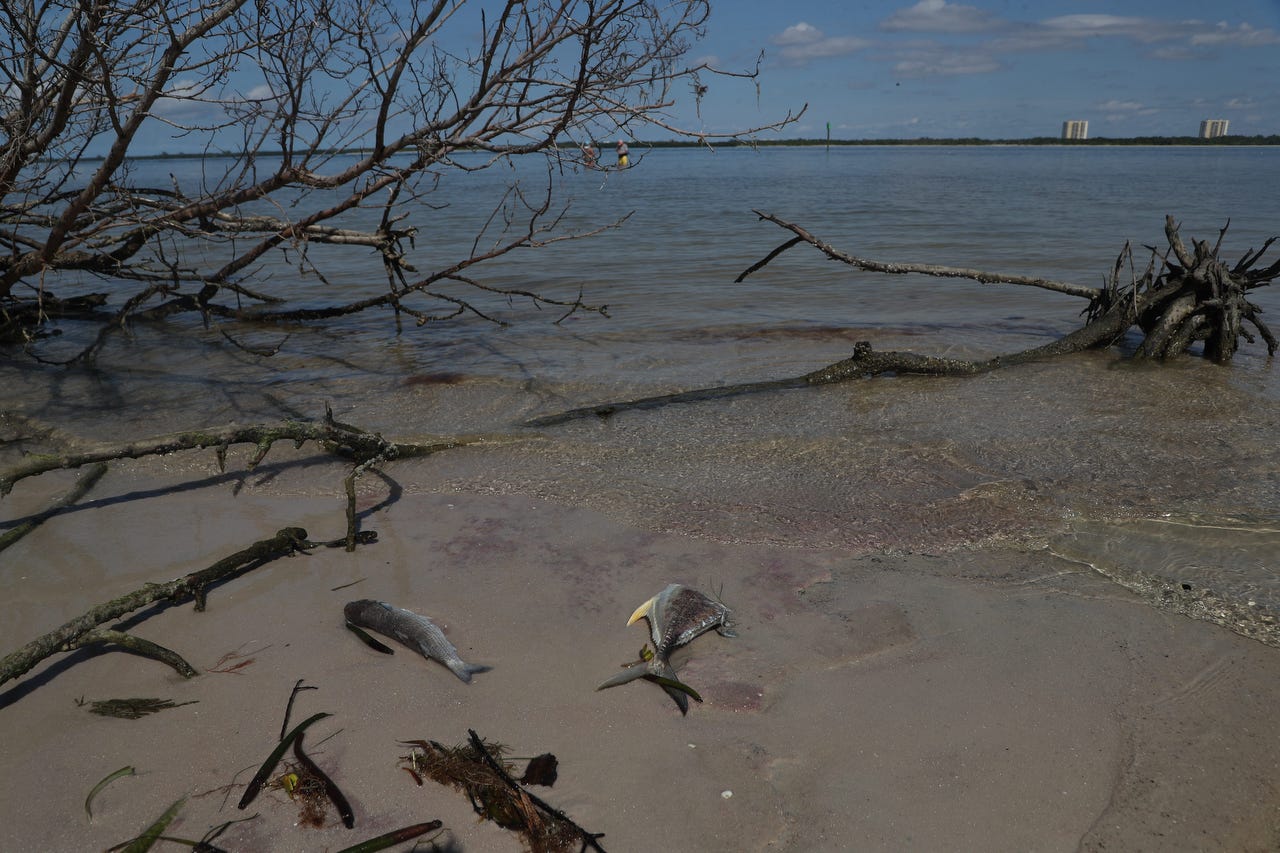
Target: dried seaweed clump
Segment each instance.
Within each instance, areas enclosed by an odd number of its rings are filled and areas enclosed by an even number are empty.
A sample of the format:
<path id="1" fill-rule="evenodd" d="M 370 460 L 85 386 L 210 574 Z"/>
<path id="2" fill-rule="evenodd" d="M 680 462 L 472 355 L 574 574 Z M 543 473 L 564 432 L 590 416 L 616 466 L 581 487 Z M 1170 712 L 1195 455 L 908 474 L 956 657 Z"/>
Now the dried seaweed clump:
<path id="1" fill-rule="evenodd" d="M 521 835 L 528 850 L 534 853 L 555 853 L 577 849 L 603 851 L 597 840 L 603 835 L 589 833 L 565 815 L 526 790 L 514 777 L 515 767 L 503 758 L 508 751 L 502 744 L 484 741 L 472 730 L 468 742 L 456 747 L 447 747 L 435 741 L 417 740 L 403 742 L 415 748 L 402 759 L 402 766 L 421 784 L 422 777 L 465 792 L 477 814 Z M 531 760 L 541 768 L 554 765 L 554 756 L 543 755 Z M 526 778 L 543 775 L 526 772 Z M 549 781 L 554 781 L 556 775 L 552 770 Z"/>
<path id="2" fill-rule="evenodd" d="M 325 826 L 325 819 L 329 804 L 324 781 L 303 767 L 288 761 L 285 765 L 285 772 L 272 782 L 271 787 L 277 787 L 285 792 L 299 807 L 298 825 L 319 828 Z"/>
<path id="3" fill-rule="evenodd" d="M 128 719 L 137 719 L 159 711 L 196 703 L 198 700 L 176 703 L 170 700 L 155 698 L 131 698 L 127 699 L 94 700 L 86 702 L 82 699 L 76 701 L 79 706 L 88 705 L 91 713 L 104 716 Z"/>

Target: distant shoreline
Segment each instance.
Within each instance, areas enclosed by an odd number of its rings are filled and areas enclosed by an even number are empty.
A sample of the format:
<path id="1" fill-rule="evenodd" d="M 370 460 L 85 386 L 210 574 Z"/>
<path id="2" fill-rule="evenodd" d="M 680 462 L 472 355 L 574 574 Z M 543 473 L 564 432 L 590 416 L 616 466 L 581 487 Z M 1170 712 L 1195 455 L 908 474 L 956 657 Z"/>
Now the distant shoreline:
<path id="1" fill-rule="evenodd" d="M 1112 138 L 1064 139 L 1057 137 L 1036 137 L 1016 139 L 955 138 L 845 139 L 806 138 L 770 140 L 729 140 L 711 143 L 717 147 L 768 147 L 791 146 L 797 147 L 856 146 L 1061 146 L 1065 147 L 1114 146 L 1190 146 L 1194 147 L 1269 146 L 1280 146 L 1280 135 L 1226 136 L 1207 139 L 1192 136 Z M 632 144 L 656 147 L 699 147 L 705 144 L 697 140 L 669 140 L 667 141 L 637 142 Z"/>
<path id="2" fill-rule="evenodd" d="M 1017 139 L 951 138 L 848 139 L 803 138 L 781 139 L 630 140 L 629 144 L 641 148 L 698 148 L 702 147 L 729 148 L 908 146 L 923 147 L 985 146 L 990 147 L 1058 146 L 1063 147 L 1273 147 L 1280 146 L 1280 135 L 1228 136 L 1210 139 L 1188 136 L 1114 138 L 1064 139 L 1057 137 L 1034 137 Z M 236 152 L 164 152 L 129 156 L 130 160 L 204 159 L 236 156 Z M 369 149 L 356 147 L 317 153 L 358 155 L 368 153 Z M 566 140 L 561 149 L 576 149 L 580 143 Z M 102 160 L 102 156 L 84 156 L 80 161 L 91 162 Z M 273 156 L 281 152 L 258 152 L 258 156 Z M 599 146 L 612 143 L 595 142 Z"/>

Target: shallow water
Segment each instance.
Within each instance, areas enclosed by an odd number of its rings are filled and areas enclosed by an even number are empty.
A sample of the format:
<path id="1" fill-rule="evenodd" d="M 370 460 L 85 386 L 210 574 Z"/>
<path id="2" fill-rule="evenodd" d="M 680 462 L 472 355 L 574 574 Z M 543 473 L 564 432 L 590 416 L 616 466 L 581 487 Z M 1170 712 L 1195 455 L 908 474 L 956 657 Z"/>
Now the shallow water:
<path id="1" fill-rule="evenodd" d="M 796 246 L 740 285 L 732 279 L 790 235 L 750 213 L 756 207 L 801 224 L 839 249 L 878 260 L 930 262 L 1098 284 L 1124 243 L 1162 244 L 1165 213 L 1182 217 L 1184 238 L 1214 239 L 1228 218 L 1227 257 L 1257 246 L 1280 224 L 1278 152 L 1261 148 L 860 148 L 648 152 L 625 174 L 556 172 L 557 190 L 572 203 L 563 225 L 587 231 L 630 212 L 625 226 L 593 238 L 518 252 L 484 268 L 483 281 L 609 305 L 609 317 L 580 313 L 557 325 L 558 309 L 477 297 L 486 311 L 515 323 L 503 329 L 473 317 L 398 331 L 388 312 L 372 312 L 321 328 L 228 328 L 246 344 L 284 346 L 268 360 L 225 345 L 219 329 L 160 329 L 139 324 L 110 343 L 94 368 L 44 369 L 13 353 L 0 366 L 10 408 L 89 438 L 118 439 L 204 424 L 320 415 L 327 400 L 342 419 L 396 435 L 465 432 L 529 433 L 520 420 L 576 406 L 730 382 L 798 375 L 847 356 L 855 342 L 955 357 L 978 357 L 1040 345 L 1078 324 L 1080 301 L 1035 289 L 856 272 Z M 965 380 L 902 377 L 639 412 L 547 429 L 540 440 L 458 452 L 389 471 L 406 489 L 524 493 L 600 509 L 636 525 L 731 542 L 776 542 L 867 551 L 951 548 L 1010 542 L 1037 549 L 1050 542 L 1074 559 L 1133 567 L 1279 609 L 1280 377 L 1255 343 L 1228 369 L 1189 360 L 1158 366 L 1129 364 L 1117 353 L 1093 353 Z M 414 261 L 424 271 L 464 253 L 509 177 L 538 188 L 545 171 L 501 168 L 468 176 L 446 175 L 434 200 L 450 206 L 425 213 Z M 312 305 L 345 301 L 386 287 L 366 253 L 315 252 L 328 284 L 283 266 L 259 273 Z M 44 354 L 67 352 L 85 332 L 68 323 Z M 156 172 L 197 168 L 195 161 L 138 164 Z M 1267 287 L 1254 300 L 1280 316 L 1280 298 Z"/>

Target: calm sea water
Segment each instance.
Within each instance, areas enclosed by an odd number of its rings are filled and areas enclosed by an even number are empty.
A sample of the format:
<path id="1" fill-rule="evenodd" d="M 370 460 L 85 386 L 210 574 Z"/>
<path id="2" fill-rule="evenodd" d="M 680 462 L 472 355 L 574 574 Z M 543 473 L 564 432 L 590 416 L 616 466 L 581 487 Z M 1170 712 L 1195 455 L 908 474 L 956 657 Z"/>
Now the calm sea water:
<path id="1" fill-rule="evenodd" d="M 878 260 L 927 262 L 1099 284 L 1127 240 L 1143 266 L 1170 213 L 1183 223 L 1183 237 L 1213 240 L 1230 219 L 1225 252 L 1231 260 L 1280 231 L 1280 151 L 1266 148 L 854 147 L 639 151 L 629 172 L 584 172 L 529 163 L 443 177 L 413 220 L 420 228 L 411 262 L 428 271 L 467 255 L 513 178 L 537 204 L 550 176 L 558 200 L 569 204 L 555 234 L 626 224 L 589 239 L 518 251 L 467 273 L 485 283 L 608 305 L 609 318 L 580 313 L 557 325 L 560 310 L 452 285 L 445 291 L 512 325 L 500 328 L 473 315 L 417 328 L 379 310 L 317 328 L 225 328 L 247 345 L 283 347 L 272 359 L 227 346 L 220 332 L 187 324 L 181 333 L 139 325 L 109 344 L 96 367 L 54 371 L 8 356 L 0 369 L 17 408 L 86 435 L 114 438 L 212 422 L 272 419 L 287 411 L 318 415 L 329 400 L 345 419 L 394 434 L 513 430 L 526 417 L 589 403 L 805 372 L 845 357 L 856 340 L 924 353 L 977 357 L 1038 345 L 1077 326 L 1081 301 L 1037 289 L 858 272 L 797 246 L 740 285 L 732 279 L 791 235 L 751 213 L 761 209 L 799 224 L 843 251 Z M 1132 365 L 1116 353 L 1091 353 L 967 380 L 888 379 L 632 414 L 558 428 L 537 444 L 445 456 L 406 477 L 406 488 L 515 491 L 595 507 L 640 525 L 729 540 L 875 548 L 950 548 L 1004 542 L 1203 584 L 1226 595 L 1280 609 L 1280 375 L 1254 344 L 1227 369 L 1189 360 L 1167 365 Z M 347 301 L 385 289 L 385 276 L 368 252 L 314 247 L 310 255 L 324 277 L 283 264 L 260 268 L 253 283 L 315 306 Z M 142 179 L 191 181 L 217 163 L 170 161 L 137 164 Z M 1280 330 L 1280 294 L 1268 287 L 1254 296 Z M 45 351 L 54 356 L 82 338 L 70 325 Z M 491 228 L 477 244 L 481 249 L 499 237 Z"/>

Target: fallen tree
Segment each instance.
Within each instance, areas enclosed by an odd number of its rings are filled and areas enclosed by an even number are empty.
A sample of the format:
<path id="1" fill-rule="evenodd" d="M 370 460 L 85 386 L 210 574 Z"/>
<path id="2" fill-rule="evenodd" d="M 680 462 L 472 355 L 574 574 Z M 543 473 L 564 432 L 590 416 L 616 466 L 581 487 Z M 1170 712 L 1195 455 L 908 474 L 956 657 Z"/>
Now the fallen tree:
<path id="1" fill-rule="evenodd" d="M 1032 286 L 1087 299 L 1084 326 L 1048 344 L 979 361 L 929 356 L 908 352 L 875 352 L 868 342 L 859 342 L 850 357 L 798 377 L 727 385 L 583 407 L 526 420 L 524 426 L 547 427 L 590 416 L 607 417 L 618 412 L 729 397 L 750 393 L 827 384 L 891 373 L 945 376 L 971 376 L 1007 366 L 1116 345 L 1135 329 L 1143 336 L 1132 357 L 1142 359 L 1165 359 L 1183 355 L 1200 344 L 1202 357 L 1220 363 L 1230 363 L 1243 340 L 1256 343 L 1250 325 L 1264 341 L 1270 357 L 1280 345 L 1261 317 L 1262 309 L 1247 299 L 1249 291 L 1268 284 L 1280 274 L 1280 259 L 1263 268 L 1257 265 L 1278 237 L 1269 237 L 1259 249 L 1250 249 L 1232 266 L 1221 260 L 1221 246 L 1229 224 L 1222 227 L 1214 244 L 1194 239 L 1189 249 L 1180 236 L 1178 223 L 1169 215 L 1165 222 L 1166 249 L 1147 246 L 1151 256 L 1141 276 L 1135 272 L 1131 244 L 1125 243 L 1102 288 L 1055 280 L 930 264 L 886 262 L 861 258 L 836 249 L 804 228 L 756 209 L 759 217 L 795 234 L 738 276 L 734 283 L 741 282 L 793 247 L 806 242 L 830 258 L 862 270 L 895 275 L 914 274 L 967 279 L 989 284 Z M 1131 272 L 1127 284 L 1120 280 L 1126 267 Z"/>

